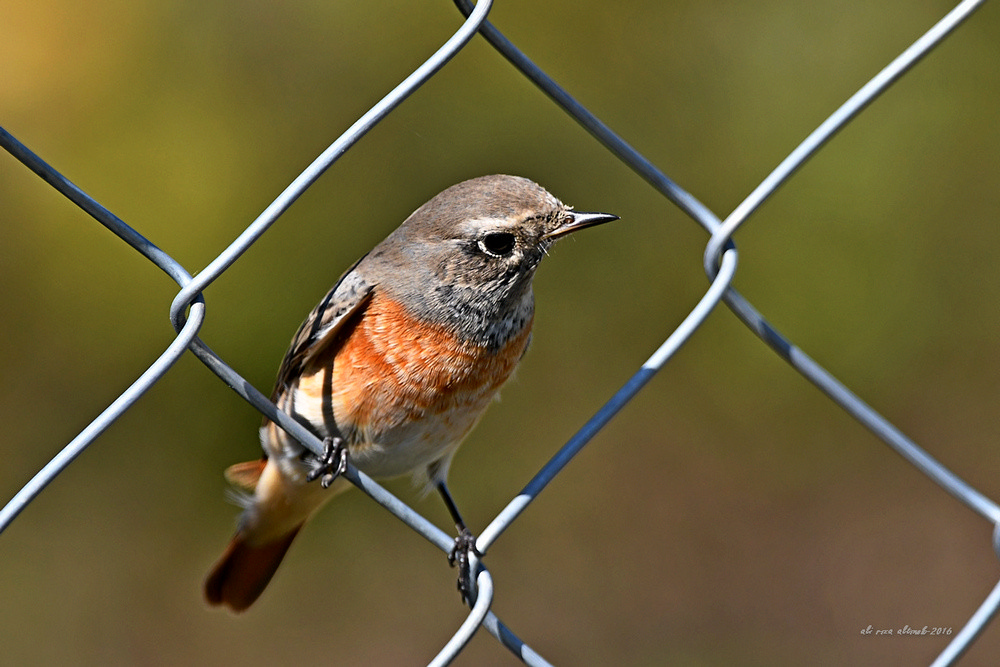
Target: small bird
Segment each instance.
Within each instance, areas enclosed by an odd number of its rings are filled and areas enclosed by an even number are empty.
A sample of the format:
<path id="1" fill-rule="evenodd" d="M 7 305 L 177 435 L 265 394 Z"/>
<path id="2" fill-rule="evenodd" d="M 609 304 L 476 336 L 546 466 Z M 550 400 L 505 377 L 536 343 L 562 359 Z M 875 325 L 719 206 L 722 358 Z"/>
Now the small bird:
<path id="1" fill-rule="evenodd" d="M 492 174 L 449 187 L 415 211 L 383 241 L 346 271 L 301 325 L 282 361 L 271 401 L 325 442 L 326 452 L 321 460 L 266 417 L 260 431 L 264 459 L 230 466 L 226 480 L 246 491 L 238 498 L 243 509 L 233 541 L 205 580 L 205 597 L 211 605 L 224 605 L 237 612 L 247 609 L 265 589 L 297 533 L 315 511 L 351 484 L 337 474 L 346 470 L 347 458 L 360 470 L 377 479 L 413 474 L 416 482 L 440 491 L 459 532 L 455 550 L 474 548 L 474 543 L 447 489 L 446 478 L 454 453 L 522 359 L 530 342 L 534 311 L 532 280 L 538 264 L 554 241 L 571 232 L 617 219 L 611 214 L 575 212 L 530 179 Z"/>

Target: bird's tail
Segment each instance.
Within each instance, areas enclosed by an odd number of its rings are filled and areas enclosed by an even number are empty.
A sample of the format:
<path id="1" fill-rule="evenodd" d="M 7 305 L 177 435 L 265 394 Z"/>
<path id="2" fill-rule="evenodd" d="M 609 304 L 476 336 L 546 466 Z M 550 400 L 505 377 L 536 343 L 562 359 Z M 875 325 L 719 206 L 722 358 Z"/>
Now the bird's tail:
<path id="1" fill-rule="evenodd" d="M 206 580 L 204 590 L 207 601 L 214 606 L 225 605 L 235 612 L 241 612 L 248 608 L 261 594 L 273 576 L 302 525 L 301 523 L 287 533 L 274 540 L 261 544 L 251 544 L 243 534 L 238 532 L 231 542 L 223 555 L 213 568 Z"/>
<path id="2" fill-rule="evenodd" d="M 336 494 L 350 486 L 345 480 L 338 479 L 330 489 L 323 489 L 319 483 L 306 483 L 304 479 L 289 477 L 273 459 L 235 464 L 226 471 L 226 478 L 235 486 L 254 493 L 250 495 L 239 495 L 236 499 L 245 509 L 235 536 L 205 581 L 204 591 L 206 600 L 213 606 L 225 605 L 235 612 L 244 611 L 261 595 L 275 573 L 295 537 L 306 521 L 317 509 Z"/>

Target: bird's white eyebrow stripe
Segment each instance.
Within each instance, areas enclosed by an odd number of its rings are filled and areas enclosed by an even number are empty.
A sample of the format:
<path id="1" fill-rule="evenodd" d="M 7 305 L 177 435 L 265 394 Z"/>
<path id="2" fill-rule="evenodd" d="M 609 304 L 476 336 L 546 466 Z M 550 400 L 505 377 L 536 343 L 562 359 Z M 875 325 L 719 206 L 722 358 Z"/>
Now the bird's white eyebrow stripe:
<path id="1" fill-rule="evenodd" d="M 502 227 L 509 227 L 518 225 L 521 222 L 517 219 L 504 218 L 482 217 L 468 220 L 466 223 L 469 227 L 476 228 L 491 226 Z"/>

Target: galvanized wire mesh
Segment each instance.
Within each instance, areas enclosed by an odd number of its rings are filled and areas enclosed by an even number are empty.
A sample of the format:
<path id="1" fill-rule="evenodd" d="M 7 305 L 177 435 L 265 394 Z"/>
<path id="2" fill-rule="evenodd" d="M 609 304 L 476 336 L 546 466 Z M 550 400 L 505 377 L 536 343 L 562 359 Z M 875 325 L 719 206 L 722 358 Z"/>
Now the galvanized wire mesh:
<path id="1" fill-rule="evenodd" d="M 697 331 L 719 303 L 725 303 L 768 347 L 897 453 L 995 528 L 992 549 L 1000 552 L 1000 506 L 936 460 L 775 329 L 731 285 L 737 271 L 738 251 L 731 237 L 800 166 L 983 4 L 982 0 L 961 2 L 837 109 L 791 153 L 723 220 L 628 144 L 531 61 L 486 19 L 493 1 L 482 0 L 477 4 L 456 0 L 467 20 L 437 52 L 359 119 L 287 187 L 226 249 L 195 275 L 70 182 L 6 131 L 0 128 L 0 143 L 8 152 L 177 282 L 181 288 L 170 306 L 170 318 L 178 334 L 153 364 L 14 496 L 0 512 L 0 531 L 4 530 L 32 500 L 86 448 L 167 373 L 184 353 L 189 350 L 233 390 L 319 455 L 323 446 L 313 435 L 281 412 L 197 336 L 208 314 L 202 292 L 233 265 L 324 172 L 478 34 L 608 150 L 711 234 L 704 253 L 704 267 L 711 284 L 695 308 L 630 378 L 539 471 L 478 536 L 477 549 L 484 555 L 538 495 L 612 418 L 642 390 L 647 383 Z M 476 561 L 478 595 L 467 618 L 431 664 L 446 665 L 459 654 L 481 626 L 528 665 L 550 664 L 501 622 L 491 610 L 494 588 L 488 568 Z M 346 476 L 358 487 L 446 554 L 453 538 L 352 466 Z M 982 632 L 1000 605 L 1000 583 L 996 585 L 933 664 L 953 664 Z"/>

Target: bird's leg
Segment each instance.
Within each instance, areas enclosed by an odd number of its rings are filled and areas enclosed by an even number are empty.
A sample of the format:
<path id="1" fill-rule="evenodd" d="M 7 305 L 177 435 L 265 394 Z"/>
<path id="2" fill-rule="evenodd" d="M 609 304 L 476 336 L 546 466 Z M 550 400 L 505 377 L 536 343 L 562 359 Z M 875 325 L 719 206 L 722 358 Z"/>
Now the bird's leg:
<path id="1" fill-rule="evenodd" d="M 329 487 L 337 477 L 345 473 L 348 466 L 348 450 L 342 438 L 329 436 L 324 439 L 324 454 L 320 457 L 308 456 L 311 467 L 306 479 L 310 482 L 320 479 L 320 483 L 324 489 Z"/>
<path id="2" fill-rule="evenodd" d="M 457 586 L 463 603 L 471 604 L 473 600 L 473 588 L 474 584 L 470 558 L 470 554 L 481 556 L 476 547 L 476 538 L 466 526 L 448 489 L 446 483 L 442 481 L 437 484 L 437 488 L 443 499 L 445 504 L 455 523 L 458 533 L 453 547 L 448 556 L 449 565 L 453 566 L 457 564 L 459 571 Z"/>

